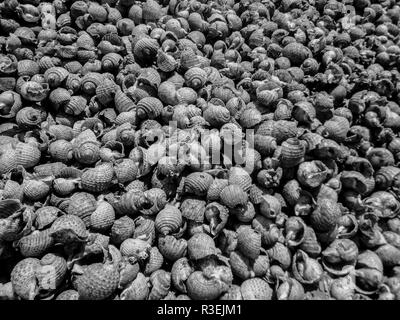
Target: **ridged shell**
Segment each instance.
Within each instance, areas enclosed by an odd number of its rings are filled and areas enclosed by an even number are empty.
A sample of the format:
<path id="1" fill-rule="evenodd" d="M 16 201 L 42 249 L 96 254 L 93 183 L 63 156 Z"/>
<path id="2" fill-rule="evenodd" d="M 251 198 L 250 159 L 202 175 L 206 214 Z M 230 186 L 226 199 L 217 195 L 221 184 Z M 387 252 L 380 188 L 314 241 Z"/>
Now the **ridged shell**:
<path id="1" fill-rule="evenodd" d="M 40 73 L 40 68 L 38 63 L 34 61 L 30 60 L 21 60 L 19 61 L 18 62 L 18 66 L 17 68 L 18 76 L 32 76 Z"/>
<path id="2" fill-rule="evenodd" d="M 149 279 L 144 276 L 144 274 L 140 273 L 139 273 L 136 278 L 120 295 L 121 300 L 146 300 L 149 294 L 150 290 Z"/>
<path id="3" fill-rule="evenodd" d="M 248 197 L 244 190 L 238 185 L 234 184 L 236 185 L 230 185 L 224 188 L 221 193 L 220 195 L 220 199 L 222 203 L 223 204 L 225 205 L 230 209 L 240 210 L 247 206 Z"/>
<path id="4" fill-rule="evenodd" d="M 328 138 L 329 138 L 338 142 L 344 141 L 347 136 L 347 134 L 350 129 L 350 124 L 348 120 L 346 118 L 338 116 L 334 116 L 329 120 L 324 123 L 324 127 L 326 131 L 328 134 Z"/>
<path id="5" fill-rule="evenodd" d="M 339 206 L 335 203 L 329 199 L 323 199 L 319 201 L 319 202 L 316 208 L 312 213 L 310 217 L 311 221 L 311 224 L 315 230 L 320 231 L 328 231 L 333 229 L 337 223 L 339 218 L 341 215 L 341 211 Z"/>
<path id="6" fill-rule="evenodd" d="M 142 119 L 154 119 L 158 118 L 163 110 L 163 106 L 162 102 L 158 99 L 153 97 L 145 97 L 138 102 L 137 107 L 137 116 Z"/>
<path id="7" fill-rule="evenodd" d="M 76 281 L 75 286 L 79 294 L 79 299 L 90 300 L 102 300 L 107 298 L 112 295 L 118 286 L 119 280 L 119 274 L 117 270 L 114 266 L 110 264 L 95 263 L 90 265 L 89 265 L 84 269 L 83 274 L 77 277 Z"/>
<path id="8" fill-rule="evenodd" d="M 40 110 L 30 107 L 25 107 L 18 111 L 18 112 L 15 119 L 16 123 L 22 128 L 27 128 L 25 129 L 37 127 L 42 121 L 42 113 Z"/>
<path id="9" fill-rule="evenodd" d="M 41 266 L 37 274 L 38 281 L 40 290 L 42 290 L 47 293 L 53 292 L 58 288 L 65 278 L 67 271 L 67 263 L 65 259 L 61 256 L 56 254 L 48 253 L 41 258 L 40 263 Z"/>
<path id="10" fill-rule="evenodd" d="M 64 80 L 68 77 L 69 73 L 65 68 L 59 67 L 54 67 L 47 69 L 44 74 L 45 79 L 48 84 L 49 82 L 49 86 L 53 88 L 59 87 Z"/>
<path id="11" fill-rule="evenodd" d="M 93 195 L 85 192 L 79 192 L 73 194 L 70 199 L 70 202 L 66 213 L 77 216 L 83 220 L 87 226 L 90 224 L 90 216 L 96 209 L 96 200 Z"/>
<path id="12" fill-rule="evenodd" d="M 202 88 L 205 84 L 207 80 L 207 73 L 202 69 L 198 67 L 193 67 L 186 71 L 184 75 L 186 85 L 196 90 Z"/>
<path id="13" fill-rule="evenodd" d="M 133 52 L 135 57 L 136 58 L 140 61 L 148 62 L 150 61 L 154 61 L 157 55 L 157 54 L 159 47 L 157 40 L 145 37 L 144 37 L 140 39 L 139 39 L 134 46 Z"/>
<path id="14" fill-rule="evenodd" d="M 105 232 L 109 230 L 113 225 L 115 220 L 115 213 L 114 209 L 108 202 L 104 201 L 99 201 L 99 202 L 95 211 L 91 214 L 90 218 L 90 222 L 91 228 L 97 231 L 101 232 Z"/>
<path id="15" fill-rule="evenodd" d="M 272 299 L 273 291 L 269 285 L 266 281 L 260 278 L 254 278 L 252 279 L 248 279 L 244 281 L 241 285 L 240 289 L 244 300 L 270 300 Z"/>
<path id="16" fill-rule="evenodd" d="M 50 206 L 45 206 L 43 207 L 38 209 L 35 213 L 36 217 L 34 223 L 35 227 L 39 230 L 45 229 L 46 228 L 52 224 L 57 218 L 61 211 L 58 208 Z"/>
<path id="17" fill-rule="evenodd" d="M 47 250 L 51 248 L 54 242 L 53 238 L 50 235 L 49 230 L 45 230 L 43 231 L 35 231 L 29 235 L 23 237 L 15 243 L 15 247 L 17 247 L 21 254 L 25 257 L 39 257 L 43 255 Z"/>
<path id="18" fill-rule="evenodd" d="M 157 247 L 152 247 L 149 254 L 149 259 L 144 270 L 144 275 L 149 275 L 158 270 L 161 268 L 164 262 L 164 259 Z"/>
<path id="19" fill-rule="evenodd" d="M 193 271 L 188 259 L 184 257 L 174 261 L 176 262 L 172 265 L 171 272 L 171 277 L 172 283 L 175 288 L 176 289 L 183 293 L 187 293 L 186 286 L 186 281 L 190 275 Z"/>
<path id="20" fill-rule="evenodd" d="M 133 236 L 133 235 L 135 228 L 135 224 L 134 220 L 133 220 L 127 216 L 125 216 L 116 220 L 115 220 L 111 228 L 111 238 L 112 242 L 118 245 L 127 239 Z"/>
<path id="21" fill-rule="evenodd" d="M 227 179 L 221 179 L 215 178 L 210 186 L 207 191 L 207 200 L 210 201 L 215 201 L 219 200 L 221 192 L 229 183 Z"/>
<path id="22" fill-rule="evenodd" d="M 48 195 L 50 191 L 50 187 L 49 184 L 44 182 L 45 181 L 37 180 L 27 180 L 29 181 L 24 181 L 23 188 L 24 196 L 28 199 L 34 201 L 38 201 L 42 199 Z"/>
<path id="23" fill-rule="evenodd" d="M 168 54 L 161 50 L 159 50 L 157 54 L 157 66 L 161 71 L 166 72 L 170 72 L 174 71 L 177 67 L 178 64 L 174 57 Z"/>
<path id="24" fill-rule="evenodd" d="M 261 247 L 261 234 L 255 230 L 249 227 L 244 227 L 246 228 L 241 228 L 238 232 L 238 240 L 237 247 L 239 251 L 247 257 L 254 260 L 259 256 Z"/>
<path id="25" fill-rule="evenodd" d="M 181 211 L 177 208 L 168 204 L 166 207 L 157 214 L 155 221 L 155 226 L 157 231 L 163 235 L 168 235 L 168 234 L 177 232 L 183 223 Z"/>
<path id="26" fill-rule="evenodd" d="M 165 297 L 166 297 L 169 291 L 171 284 L 171 273 L 161 269 L 162 270 L 157 270 L 153 273 L 152 273 L 150 277 L 150 281 L 152 285 L 152 287 L 151 291 L 149 295 L 149 300 L 160 300 Z"/>
<path id="27" fill-rule="evenodd" d="M 11 281 L 13 289 L 16 295 L 20 297 L 25 300 L 33 300 L 38 292 L 37 282 L 36 277 L 36 273 L 40 267 L 40 261 L 35 258 L 25 258 L 17 263 L 14 267 L 11 273 Z"/>
<path id="28" fill-rule="evenodd" d="M 229 172 L 228 175 L 228 181 L 229 185 L 238 185 L 246 192 L 249 190 L 252 184 L 252 180 L 250 176 L 247 171 L 240 167 L 232 167 Z"/>
<path id="29" fill-rule="evenodd" d="M 108 189 L 114 176 L 114 170 L 111 163 L 105 163 L 93 168 L 89 169 L 82 174 L 81 179 L 81 185 L 83 190 L 91 192 L 102 192 Z"/>
<path id="30" fill-rule="evenodd" d="M 177 239 L 173 236 L 168 235 L 164 237 L 159 237 L 157 246 L 160 252 L 166 260 L 171 261 L 175 261 L 185 256 L 187 252 L 187 242 L 185 239 L 181 238 L 182 239 Z"/>
<path id="31" fill-rule="evenodd" d="M 230 118 L 230 113 L 228 109 L 224 107 L 219 105 L 214 105 L 212 104 L 207 107 L 203 114 L 204 119 L 212 126 L 218 128 L 229 122 Z"/>
<path id="32" fill-rule="evenodd" d="M 207 173 L 194 172 L 189 175 L 185 178 L 184 185 L 185 191 L 192 194 L 199 195 L 205 195 L 207 192 L 213 181 L 213 179 L 211 175 Z"/>
<path id="33" fill-rule="evenodd" d="M 282 167 L 294 167 L 299 164 L 304 160 L 305 152 L 305 147 L 301 140 L 300 140 L 296 138 L 290 138 L 283 142 L 281 146 L 282 146 L 280 158 Z"/>
<path id="34" fill-rule="evenodd" d="M 135 108 L 135 104 L 132 99 L 130 99 L 122 90 L 118 90 L 117 88 L 117 90 L 114 97 L 114 103 L 116 108 L 119 113 L 127 112 L 130 111 Z"/>
<path id="35" fill-rule="evenodd" d="M 199 260 L 207 257 L 207 256 L 215 254 L 216 252 L 215 244 L 213 239 L 208 235 L 204 233 L 196 233 L 187 241 L 187 245 L 188 255 L 189 259 L 194 260 Z"/>
<path id="36" fill-rule="evenodd" d="M 48 152 L 54 161 L 56 161 L 67 162 L 73 158 L 73 147 L 72 143 L 66 140 L 62 139 L 53 142 L 49 144 Z"/>
<path id="37" fill-rule="evenodd" d="M 140 72 L 137 78 L 137 82 L 145 84 L 148 85 L 157 89 L 161 83 L 161 78 L 159 74 L 156 69 L 152 68 L 145 68 L 140 71 Z"/>
<path id="38" fill-rule="evenodd" d="M 129 257 L 133 257 L 139 260 L 143 260 L 148 258 L 148 255 L 151 247 L 149 243 L 146 241 L 136 238 L 134 239 L 127 239 L 121 243 L 120 250 L 122 255 L 125 256 Z"/>
<path id="39" fill-rule="evenodd" d="M 222 282 L 216 279 L 210 278 L 206 278 L 202 271 L 194 271 L 189 277 L 186 282 L 187 291 L 189 296 L 193 299 L 198 300 L 213 300 L 219 297 L 223 292 L 225 288 Z"/>
<path id="40" fill-rule="evenodd" d="M 88 232 L 87 232 L 85 224 L 82 219 L 76 216 L 72 215 L 65 215 L 56 219 L 52 225 L 50 229 L 50 236 L 54 238 L 55 242 L 66 244 L 72 242 L 81 242 L 86 240 L 88 236 Z"/>

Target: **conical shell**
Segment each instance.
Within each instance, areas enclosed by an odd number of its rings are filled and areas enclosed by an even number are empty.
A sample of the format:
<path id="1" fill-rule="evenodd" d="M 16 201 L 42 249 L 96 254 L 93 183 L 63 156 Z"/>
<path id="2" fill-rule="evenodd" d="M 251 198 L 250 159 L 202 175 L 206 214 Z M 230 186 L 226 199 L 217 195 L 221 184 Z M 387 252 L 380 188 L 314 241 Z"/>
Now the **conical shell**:
<path id="1" fill-rule="evenodd" d="M 167 235 L 171 233 L 174 233 L 178 231 L 182 224 L 182 214 L 180 210 L 173 206 L 168 205 L 157 214 L 155 221 L 155 226 L 157 231 L 163 235 Z"/>

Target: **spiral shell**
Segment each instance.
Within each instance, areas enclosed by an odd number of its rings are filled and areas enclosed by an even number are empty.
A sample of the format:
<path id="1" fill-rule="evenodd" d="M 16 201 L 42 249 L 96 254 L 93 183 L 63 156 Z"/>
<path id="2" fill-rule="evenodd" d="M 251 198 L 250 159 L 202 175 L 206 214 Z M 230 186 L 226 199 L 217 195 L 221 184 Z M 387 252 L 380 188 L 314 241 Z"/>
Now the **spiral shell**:
<path id="1" fill-rule="evenodd" d="M 114 171 L 112 166 L 109 162 L 98 166 L 92 169 L 89 169 L 83 173 L 81 177 L 81 181 L 82 189 L 86 191 L 93 192 L 102 192 L 108 189 L 114 176 Z"/>
<path id="2" fill-rule="evenodd" d="M 118 245 L 127 239 L 133 236 L 133 235 L 135 228 L 135 224 L 134 220 L 133 220 L 127 216 L 124 216 L 114 221 L 114 222 L 111 228 L 111 238 L 112 242 Z"/>
<path id="3" fill-rule="evenodd" d="M 168 235 L 164 237 L 159 237 L 158 242 L 158 247 L 160 251 L 164 258 L 170 261 L 175 261 L 185 256 L 187 252 L 187 241 L 184 239 L 177 239 L 173 236 Z"/>
<path id="4" fill-rule="evenodd" d="M 194 172 L 187 176 L 184 181 L 184 187 L 186 192 L 189 193 L 199 195 L 205 195 L 207 192 L 213 181 L 213 180 L 212 176 L 206 173 Z"/>
<path id="5" fill-rule="evenodd" d="M 247 257 L 253 260 L 254 260 L 258 257 L 260 253 L 261 243 L 261 233 L 260 233 L 253 229 L 248 227 L 247 227 L 240 229 L 238 232 L 238 240 L 237 247 L 239 251 Z"/>
<path id="6" fill-rule="evenodd" d="M 87 226 L 90 222 L 90 216 L 96 209 L 96 201 L 93 195 L 85 192 L 79 192 L 73 194 L 70 199 L 69 205 L 67 211 L 68 214 L 73 215 L 79 217 L 84 221 Z"/>
<path id="7" fill-rule="evenodd" d="M 33 300 L 38 293 L 38 289 L 36 281 L 36 273 L 40 267 L 40 261 L 35 258 L 25 258 L 17 263 L 14 267 L 11 273 L 11 281 L 13 289 L 16 295 L 26 300 Z"/>
<path id="8" fill-rule="evenodd" d="M 76 216 L 72 215 L 65 215 L 56 219 L 53 223 L 50 229 L 50 236 L 54 238 L 55 242 L 63 243 L 64 244 L 72 242 L 78 242 L 87 240 L 88 234 L 85 224 L 82 219 Z"/>
<path id="9" fill-rule="evenodd" d="M 248 279 L 244 281 L 241 285 L 240 289 L 244 300 L 271 300 L 273 291 L 268 284 L 268 283 L 260 278 L 254 278 L 252 279 Z"/>
<path id="10" fill-rule="evenodd" d="M 78 275 L 75 284 L 75 286 L 79 294 L 80 299 L 91 300 L 102 300 L 107 298 L 117 289 L 119 280 L 119 274 L 115 267 L 110 264 L 95 263 L 87 266 L 83 271 L 83 275 Z"/>
<path id="11" fill-rule="evenodd" d="M 24 257 L 39 257 L 43 255 L 47 250 L 51 248 L 54 242 L 53 238 L 50 235 L 49 230 L 42 231 L 35 231 L 29 235 L 23 237 L 15 243 L 15 246 L 20 252 Z"/>
<path id="12" fill-rule="evenodd" d="M 215 254 L 216 251 L 215 244 L 212 238 L 208 235 L 204 233 L 196 233 L 189 239 L 187 243 L 188 257 L 192 260 L 199 260 L 204 258 L 210 255 Z"/>
<path id="13" fill-rule="evenodd" d="M 189 296 L 193 299 L 200 300 L 211 300 L 215 299 L 221 295 L 225 291 L 225 287 L 222 282 L 216 279 L 210 278 L 210 279 L 205 276 L 203 272 L 199 271 L 194 271 L 189 277 L 186 282 L 187 291 Z"/>
<path id="14" fill-rule="evenodd" d="M 138 102 L 137 107 L 137 116 L 142 119 L 146 118 L 147 119 L 154 119 L 160 116 L 163 109 L 163 105 L 161 101 L 156 98 L 152 97 L 145 97 Z"/>
<path id="15" fill-rule="evenodd" d="M 247 205 L 248 197 L 247 195 L 242 188 L 238 185 L 229 185 L 223 189 L 220 195 L 220 199 L 222 203 L 232 210 L 242 210 Z"/>
<path id="16" fill-rule="evenodd" d="M 302 144 L 300 140 L 296 138 L 290 138 L 285 141 L 282 144 L 281 157 L 282 167 L 293 167 L 299 164 L 303 161 L 305 153 L 305 149 L 304 144 Z"/>
<path id="17" fill-rule="evenodd" d="M 175 207 L 170 205 L 166 205 L 165 208 L 158 213 L 155 220 L 155 226 L 157 231 L 163 235 L 167 235 L 176 232 L 180 228 L 183 222 L 182 219 L 182 214 L 180 210 Z"/>

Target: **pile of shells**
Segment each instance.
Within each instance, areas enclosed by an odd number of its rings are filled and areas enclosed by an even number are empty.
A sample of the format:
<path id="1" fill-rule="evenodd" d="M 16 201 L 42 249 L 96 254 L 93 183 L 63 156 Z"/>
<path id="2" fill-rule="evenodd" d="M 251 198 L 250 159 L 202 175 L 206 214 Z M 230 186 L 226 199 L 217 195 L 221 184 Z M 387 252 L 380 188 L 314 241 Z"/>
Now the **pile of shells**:
<path id="1" fill-rule="evenodd" d="M 3 0 L 0 5 L 0 299 L 120 300 L 201 299 L 207 300 L 274 299 L 400 299 L 400 1 L 393 0 L 239 0 L 145 0 L 71 0 Z"/>

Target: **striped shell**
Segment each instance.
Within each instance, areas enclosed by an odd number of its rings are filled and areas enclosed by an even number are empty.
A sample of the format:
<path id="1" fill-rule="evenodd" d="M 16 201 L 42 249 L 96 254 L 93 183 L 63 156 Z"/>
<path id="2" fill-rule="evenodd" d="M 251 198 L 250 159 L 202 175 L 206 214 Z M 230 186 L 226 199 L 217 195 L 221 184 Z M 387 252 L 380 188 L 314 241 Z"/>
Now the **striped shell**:
<path id="1" fill-rule="evenodd" d="M 221 193 L 220 196 L 221 203 L 227 206 L 230 210 L 232 210 L 237 211 L 235 210 L 242 211 L 246 206 L 248 201 L 248 197 L 245 191 L 238 185 L 234 184 L 235 185 L 230 185 L 224 188 Z"/>
<path id="2" fill-rule="evenodd" d="M 116 220 L 115 220 L 111 228 L 111 235 L 110 235 L 112 242 L 118 245 L 127 239 L 133 236 L 133 235 L 135 228 L 135 224 L 134 220 L 133 220 L 127 216 L 125 216 Z"/>
<path id="3" fill-rule="evenodd" d="M 341 211 L 339 206 L 335 203 L 329 199 L 321 199 L 318 204 L 316 208 L 312 213 L 310 217 L 311 224 L 315 230 L 320 232 L 332 230 L 336 225 L 340 216 L 341 216 Z"/>
<path id="4" fill-rule="evenodd" d="M 190 298 L 197 300 L 213 300 L 217 298 L 225 291 L 225 287 L 222 282 L 217 279 L 212 278 L 208 278 L 200 271 L 194 271 L 188 278 L 186 282 L 187 292 Z"/>
<path id="5" fill-rule="evenodd" d="M 294 255 L 292 264 L 293 274 L 296 280 L 303 284 L 310 284 L 317 283 L 321 279 L 323 272 L 322 266 L 318 262 L 318 261 L 314 259 L 309 257 L 304 251 L 298 250 Z"/>
<path id="6" fill-rule="evenodd" d="M 280 158 L 282 166 L 283 167 L 294 167 L 301 163 L 304 159 L 305 151 L 305 147 L 301 140 L 300 140 L 296 138 L 290 138 L 283 142 L 281 146 L 282 146 Z"/>
<path id="7" fill-rule="evenodd" d="M 246 192 L 249 190 L 252 184 L 252 180 L 250 176 L 247 171 L 240 167 L 232 167 L 229 172 L 228 175 L 228 181 L 229 185 L 238 185 Z"/>
<path id="8" fill-rule="evenodd" d="M 223 106 L 210 104 L 204 112 L 203 115 L 204 119 L 212 126 L 218 128 L 229 122 L 230 118 L 230 113 L 228 109 L 224 107 Z"/>
<path id="9" fill-rule="evenodd" d="M 35 231 L 29 235 L 23 237 L 14 244 L 14 245 L 20 252 L 24 257 L 40 257 L 48 250 L 54 245 L 54 241 L 50 234 L 49 229 L 41 231 Z"/>
<path id="10" fill-rule="evenodd" d="M 144 272 L 145 275 L 149 275 L 158 270 L 161 268 L 164 262 L 164 259 L 157 247 L 152 247 L 150 250 L 149 255 L 149 259 L 146 265 Z"/>
<path id="11" fill-rule="evenodd" d="M 38 109 L 37 109 L 30 107 L 25 107 L 21 109 L 20 109 L 16 115 L 15 122 L 22 128 L 34 128 L 38 126 L 42 121 L 42 112 Z"/>
<path id="12" fill-rule="evenodd" d="M 28 199 L 34 201 L 38 201 L 42 199 L 48 195 L 50 191 L 50 187 L 48 183 L 46 183 L 42 180 L 35 180 L 31 179 L 33 180 L 24 181 L 23 188 L 24 196 Z"/>
<path id="13" fill-rule="evenodd" d="M 83 271 L 83 275 L 78 275 L 75 281 L 75 286 L 79 294 L 79 299 L 90 300 L 102 300 L 107 298 L 112 295 L 118 286 L 119 280 L 119 274 L 117 270 L 114 266 L 110 264 L 95 263 L 87 266 Z"/>
<path id="14" fill-rule="evenodd" d="M 376 187 L 380 189 L 386 190 L 387 188 L 391 187 L 396 176 L 400 173 L 400 169 L 396 167 L 392 166 L 385 166 L 381 168 L 376 172 L 375 177 Z"/>
<path id="15" fill-rule="evenodd" d="M 240 289 L 244 300 L 270 300 L 272 299 L 273 291 L 269 285 L 266 281 L 260 278 L 255 278 L 251 279 L 248 279 L 244 281 L 241 285 Z"/>
<path id="16" fill-rule="evenodd" d="M 185 178 L 184 183 L 185 192 L 197 195 L 205 195 L 210 187 L 213 181 L 213 179 L 211 175 L 207 173 L 195 172 L 190 174 Z"/>
<path id="17" fill-rule="evenodd" d="M 125 290 L 121 292 L 120 296 L 121 300 L 146 300 L 149 294 L 150 290 L 149 279 L 145 277 L 143 273 L 138 273 L 137 277 L 136 278 Z"/>
<path id="18" fill-rule="evenodd" d="M 174 57 L 168 54 L 161 50 L 158 50 L 157 57 L 157 66 L 161 71 L 166 72 L 170 72 L 174 71 L 177 67 L 178 64 Z"/>
<path id="19" fill-rule="evenodd" d="M 157 40 L 145 37 L 139 39 L 136 43 L 133 50 L 134 55 L 139 61 L 143 61 L 146 62 L 155 60 L 159 47 Z"/>
<path id="20" fill-rule="evenodd" d="M 59 67 L 51 67 L 45 71 L 44 76 L 47 83 L 48 83 L 51 88 L 55 88 L 60 86 L 65 80 L 68 77 L 69 73 L 65 68 Z"/>
<path id="21" fill-rule="evenodd" d="M 81 185 L 83 190 L 91 192 L 102 192 L 108 189 L 114 176 L 114 170 L 111 163 L 105 163 L 99 165 L 95 168 L 89 169 L 82 174 L 81 179 Z"/>
<path id="22" fill-rule="evenodd" d="M 186 85 L 196 90 L 202 88 L 205 84 L 207 80 L 207 73 L 202 69 L 198 67 L 193 67 L 186 71 L 184 75 Z"/>
<path id="23" fill-rule="evenodd" d="M 149 295 L 149 300 L 160 300 L 165 297 L 166 297 L 169 292 L 169 291 L 171 284 L 171 273 L 161 269 L 156 271 L 150 275 L 150 281 L 152 285 L 152 287 L 151 291 Z"/>
<path id="24" fill-rule="evenodd" d="M 180 292 L 185 293 L 187 292 L 186 285 L 186 281 L 190 275 L 193 271 L 188 259 L 187 260 L 186 256 L 175 261 L 171 269 L 171 277 L 172 283 L 175 289 L 179 290 Z"/>
<path id="25" fill-rule="evenodd" d="M 96 210 L 91 214 L 90 219 L 90 224 L 91 228 L 97 231 L 102 232 L 108 231 L 113 225 L 115 220 L 115 212 L 113 207 L 107 202 L 103 200 L 102 200 L 98 202 Z"/>
<path id="26" fill-rule="evenodd" d="M 324 123 L 324 127 L 327 133 L 329 138 L 338 142 L 344 141 L 347 136 L 347 134 L 350 129 L 350 124 L 348 120 L 346 118 L 338 116 L 333 116 L 332 118 Z"/>
<path id="27" fill-rule="evenodd" d="M 18 76 L 32 76 L 40 73 L 40 68 L 38 63 L 34 61 L 30 60 L 20 60 L 19 62 L 18 60 L 18 65 L 17 70 Z"/>
<path id="28" fill-rule="evenodd" d="M 40 230 L 44 229 L 52 224 L 57 218 L 61 211 L 58 208 L 50 206 L 45 206 L 43 207 L 38 209 L 35 213 L 36 217 L 34 223 L 36 229 Z"/>
<path id="29" fill-rule="evenodd" d="M 137 116 L 142 119 L 154 119 L 159 117 L 160 116 L 163 109 L 163 105 L 161 101 L 159 99 L 152 97 L 145 97 L 138 102 L 137 107 Z"/>
<path id="30" fill-rule="evenodd" d="M 0 94 L 0 118 L 8 118 L 6 119 L 14 118 L 20 109 L 23 107 L 20 95 L 17 93 L 13 91 L 5 91 Z"/>
<path id="31" fill-rule="evenodd" d="M 238 232 L 238 236 L 237 249 L 243 254 L 250 259 L 254 260 L 260 255 L 261 241 L 261 234 L 255 230 L 249 227 L 243 227 Z"/>
<path id="32" fill-rule="evenodd" d="M 165 208 L 158 213 L 155 220 L 155 226 L 157 231 L 163 235 L 168 235 L 168 234 L 177 232 L 183 223 L 181 211 L 175 207 L 170 205 L 166 205 Z"/>
<path id="33" fill-rule="evenodd" d="M 171 261 L 175 261 L 185 256 L 187 252 L 187 242 L 184 238 L 178 239 L 173 236 L 168 235 L 164 237 L 159 237 L 157 246 L 160 252 L 166 260 Z"/>
<path id="34" fill-rule="evenodd" d="M 65 215 L 56 219 L 52 225 L 50 229 L 50 236 L 54 238 L 55 242 L 66 244 L 73 242 L 83 242 L 87 240 L 88 234 L 85 224 L 82 219 L 74 215 Z"/>
<path id="35" fill-rule="evenodd" d="M 227 179 L 221 179 L 215 178 L 210 186 L 207 191 L 207 200 L 210 201 L 215 201 L 219 200 L 221 192 L 229 183 Z"/>
<path id="36" fill-rule="evenodd" d="M 83 220 L 87 226 L 90 224 L 90 216 L 96 209 L 96 200 L 93 195 L 85 192 L 78 192 L 73 194 L 70 198 L 69 207 L 68 205 L 67 212 L 68 214 L 77 216 Z"/>
<path id="37" fill-rule="evenodd" d="M 145 68 L 140 71 L 140 72 L 137 78 L 137 82 L 145 84 L 155 88 L 155 89 L 159 89 L 158 88 L 161 83 L 161 78 L 159 74 L 156 69 L 152 68 Z"/>
<path id="38" fill-rule="evenodd" d="M 187 247 L 188 255 L 189 259 L 194 260 L 199 260 L 216 253 L 216 249 L 214 241 L 210 236 L 204 233 L 195 233 L 187 242 Z"/>
<path id="39" fill-rule="evenodd" d="M 182 203 L 180 207 L 181 213 L 182 211 L 182 216 L 188 220 L 194 221 L 197 222 L 202 223 L 204 219 L 204 215 L 206 204 L 206 202 L 195 198 L 186 198 Z"/>
<path id="40" fill-rule="evenodd" d="M 37 276 L 40 290 L 42 290 L 47 293 L 54 292 L 58 288 L 65 278 L 67 271 L 67 262 L 62 256 L 52 253 L 48 253 L 41 258 L 40 263 L 40 268 L 37 273 Z"/>
<path id="41" fill-rule="evenodd" d="M 26 100 L 35 102 L 39 102 L 45 99 L 48 95 L 50 91 L 48 84 L 45 84 L 39 83 L 32 81 L 27 81 L 22 84 L 20 91 L 21 96 Z"/>
<path id="42" fill-rule="evenodd" d="M 25 258 L 17 263 L 14 267 L 11 272 L 11 281 L 14 293 L 24 300 L 33 300 L 38 293 L 36 274 L 40 267 L 40 261 L 35 258 Z"/>
<path id="43" fill-rule="evenodd" d="M 138 169 L 134 161 L 130 159 L 121 159 L 121 161 L 117 161 L 114 166 L 114 169 L 115 175 L 119 183 L 127 183 L 132 181 L 136 179 L 137 177 Z"/>
<path id="44" fill-rule="evenodd" d="M 67 162 L 73 158 L 73 147 L 72 143 L 66 140 L 62 139 L 51 142 L 48 148 L 48 152 L 54 161 L 56 161 Z"/>
<path id="45" fill-rule="evenodd" d="M 120 246 L 121 255 L 129 257 L 133 257 L 139 260 L 144 260 L 148 258 L 148 256 L 151 246 L 147 241 L 142 240 L 138 238 L 133 239 L 129 238 L 122 242 Z"/>

